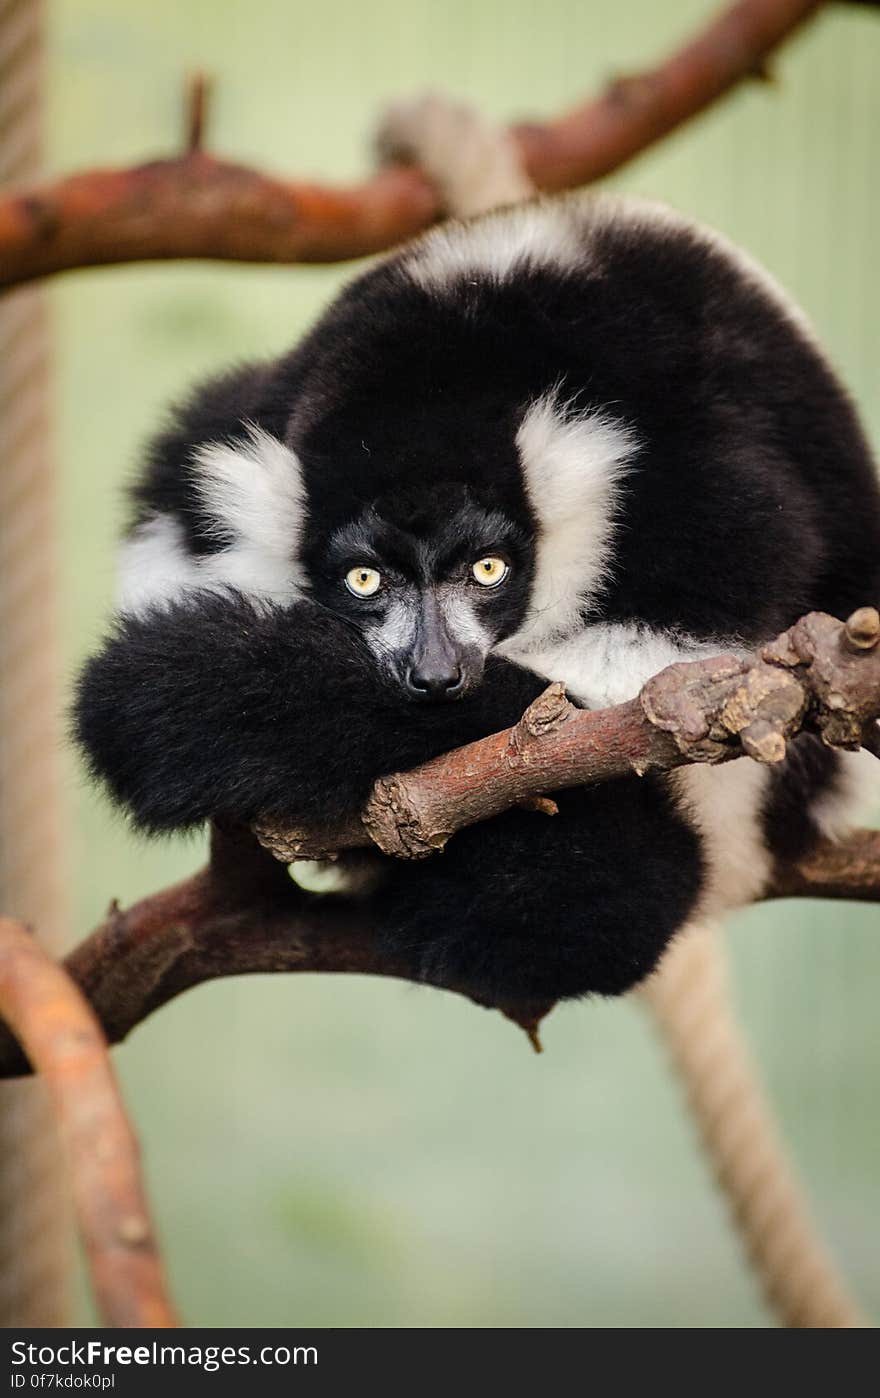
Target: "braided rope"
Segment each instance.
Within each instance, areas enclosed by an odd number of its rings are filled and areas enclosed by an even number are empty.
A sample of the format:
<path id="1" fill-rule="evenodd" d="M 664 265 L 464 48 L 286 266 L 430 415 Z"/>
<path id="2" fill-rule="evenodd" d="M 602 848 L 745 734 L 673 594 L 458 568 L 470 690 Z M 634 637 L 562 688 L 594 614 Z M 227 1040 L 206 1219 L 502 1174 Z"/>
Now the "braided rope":
<path id="1" fill-rule="evenodd" d="M 55 486 L 48 447 L 50 386 L 48 328 L 44 296 L 35 290 L 22 290 L 0 302 L 0 910 L 29 922 L 51 943 L 57 944 L 66 922 L 61 835 L 57 662 L 52 620 L 57 594 L 55 579 Z M 68 1255 L 66 1209 L 57 1142 L 42 1083 L 5 1083 L 0 1094 L 0 1326 L 52 1326 L 64 1323 Z M 43 0 L 0 0 L 0 185 L 31 180 L 38 172 L 41 158 L 43 90 Z"/>
<path id="2" fill-rule="evenodd" d="M 748 1257 L 759 1278 L 767 1301 L 785 1326 L 801 1328 L 849 1328 L 869 1325 L 845 1287 L 818 1235 L 778 1131 L 734 1010 L 722 931 L 714 926 L 694 926 L 677 939 L 665 956 L 660 969 L 640 990 L 685 1088 L 702 1143 L 728 1203 Z"/>

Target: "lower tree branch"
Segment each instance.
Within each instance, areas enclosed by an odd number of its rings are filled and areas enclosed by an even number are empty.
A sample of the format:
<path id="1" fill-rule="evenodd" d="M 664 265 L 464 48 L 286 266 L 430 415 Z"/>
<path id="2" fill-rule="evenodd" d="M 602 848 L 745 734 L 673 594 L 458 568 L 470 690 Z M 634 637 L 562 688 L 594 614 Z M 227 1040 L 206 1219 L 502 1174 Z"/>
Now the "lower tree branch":
<path id="1" fill-rule="evenodd" d="M 880 830 L 856 830 L 843 841 L 824 841 L 807 858 L 790 865 L 780 866 L 775 872 L 772 885 L 763 896 L 767 899 L 802 897 L 869 902 L 880 902 Z"/>
<path id="2" fill-rule="evenodd" d="M 110 1043 L 117 1043 L 153 1012 L 189 988 L 214 979 L 234 975 L 292 972 L 354 973 L 406 978 L 409 970 L 382 951 L 377 930 L 358 901 L 306 893 L 294 883 L 283 866 L 258 845 L 249 831 L 214 828 L 210 864 L 191 878 L 144 899 L 125 911 L 112 904 L 105 921 L 64 960 L 64 970 L 90 1003 Z M 0 1079 L 29 1073 L 29 1062 L 10 1031 L 0 1023 Z M 550 1005 L 517 1006 L 510 1016 L 531 1035 Z"/>
<path id="3" fill-rule="evenodd" d="M 274 973 L 354 973 L 406 979 L 409 971 L 381 950 L 378 932 L 358 902 L 304 893 L 289 877 L 285 869 L 244 832 L 214 830 L 211 864 L 195 876 L 122 910 L 113 905 L 103 923 L 55 969 L 86 997 L 111 1044 L 121 1042 L 139 1023 L 181 993 L 197 985 L 227 976 Z M 810 897 L 880 901 L 880 831 L 856 831 L 846 842 L 823 842 L 806 861 L 778 870 L 765 898 Z M 0 1079 L 30 1073 L 32 1063 L 10 1030 L 0 1023 Z M 481 1006 L 498 1009 L 525 1030 L 536 1048 L 538 1025 L 553 1005 Z M 16 1029 L 7 997 L 0 987 L 0 1014 Z M 463 989 L 443 984 L 436 987 L 468 995 Z M 35 1019 L 40 1007 L 33 1005 L 30 1014 Z"/>

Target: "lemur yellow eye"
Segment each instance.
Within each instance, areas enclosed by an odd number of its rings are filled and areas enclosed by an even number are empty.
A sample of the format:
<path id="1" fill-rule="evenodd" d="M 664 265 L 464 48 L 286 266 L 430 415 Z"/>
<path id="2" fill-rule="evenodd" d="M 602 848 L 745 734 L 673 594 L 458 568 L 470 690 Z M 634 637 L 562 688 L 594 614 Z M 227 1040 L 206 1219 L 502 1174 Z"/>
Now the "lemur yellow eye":
<path id="1" fill-rule="evenodd" d="M 361 597 L 369 597 L 375 594 L 381 585 L 382 579 L 381 574 L 375 569 L 365 565 L 360 565 L 353 568 L 346 574 L 345 581 L 348 590 L 355 595 Z"/>
<path id="2" fill-rule="evenodd" d="M 487 587 L 495 587 L 504 581 L 510 570 L 508 564 L 501 558 L 494 556 L 488 556 L 477 561 L 472 568 L 473 577 L 481 585 Z"/>

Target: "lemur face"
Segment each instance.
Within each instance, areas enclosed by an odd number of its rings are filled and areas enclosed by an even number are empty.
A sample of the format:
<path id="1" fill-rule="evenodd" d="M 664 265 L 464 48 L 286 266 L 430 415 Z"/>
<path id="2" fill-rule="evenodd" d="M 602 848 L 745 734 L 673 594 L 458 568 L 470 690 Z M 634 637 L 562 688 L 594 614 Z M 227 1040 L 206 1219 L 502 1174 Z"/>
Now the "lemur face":
<path id="1" fill-rule="evenodd" d="M 316 599 L 357 626 L 390 680 L 401 686 L 413 702 L 448 702 L 462 697 L 480 683 L 487 654 L 498 641 L 515 631 L 524 616 L 532 575 L 531 543 L 521 528 L 499 511 L 482 508 L 470 496 L 465 487 L 446 484 L 419 493 L 417 498 L 404 492 L 374 502 L 330 535 L 312 586 Z"/>

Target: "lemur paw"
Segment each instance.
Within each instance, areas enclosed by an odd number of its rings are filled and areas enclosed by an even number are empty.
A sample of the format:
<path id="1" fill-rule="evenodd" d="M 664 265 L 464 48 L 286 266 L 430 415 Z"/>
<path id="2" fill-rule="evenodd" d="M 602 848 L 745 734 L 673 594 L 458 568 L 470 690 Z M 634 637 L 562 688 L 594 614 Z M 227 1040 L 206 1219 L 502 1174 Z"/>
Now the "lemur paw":
<path id="1" fill-rule="evenodd" d="M 430 92 L 388 106 L 376 133 L 376 149 L 382 163 L 398 162 L 417 165 L 438 188 L 447 214 L 466 217 L 531 197 L 536 192 L 522 166 L 517 145 L 506 129 L 494 125 L 475 108 L 437 93 Z"/>

